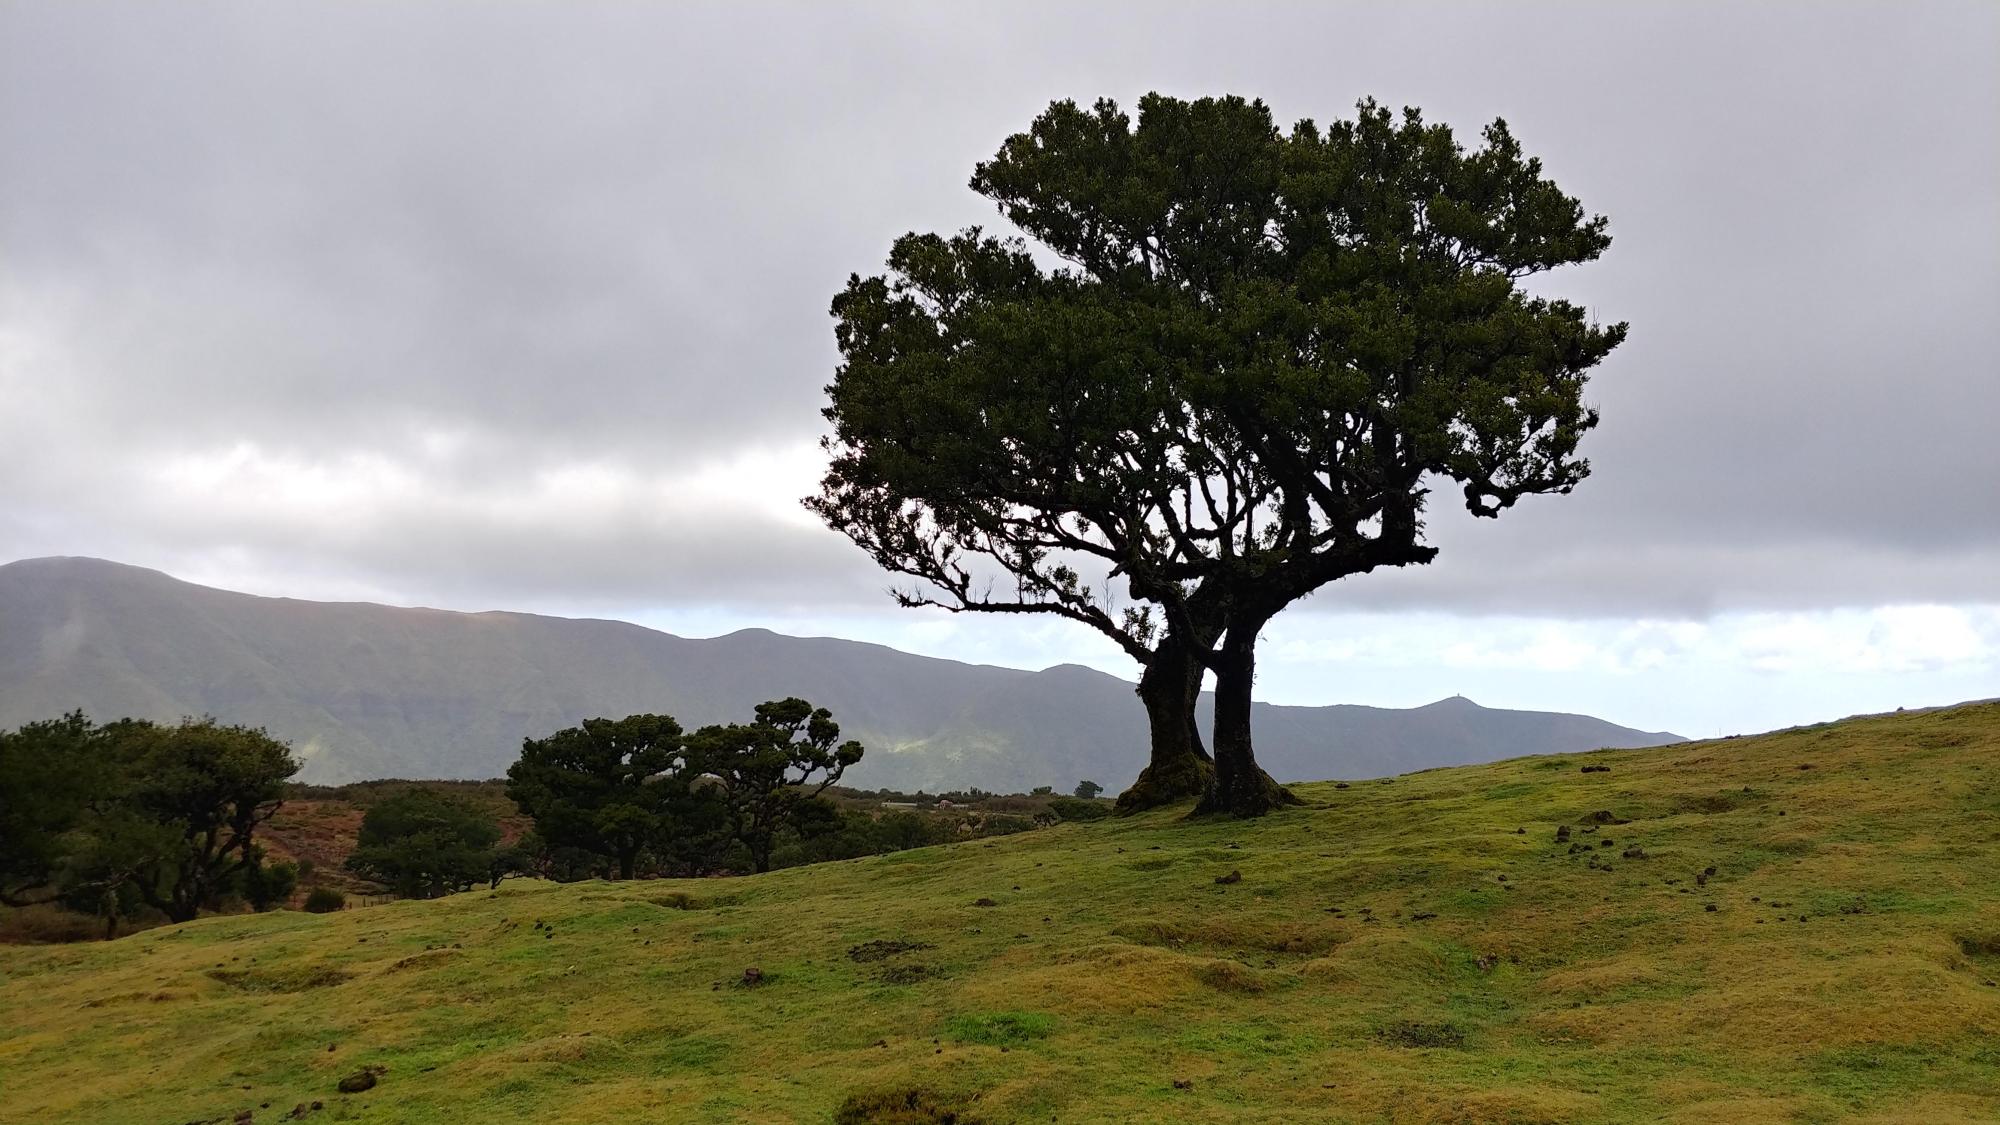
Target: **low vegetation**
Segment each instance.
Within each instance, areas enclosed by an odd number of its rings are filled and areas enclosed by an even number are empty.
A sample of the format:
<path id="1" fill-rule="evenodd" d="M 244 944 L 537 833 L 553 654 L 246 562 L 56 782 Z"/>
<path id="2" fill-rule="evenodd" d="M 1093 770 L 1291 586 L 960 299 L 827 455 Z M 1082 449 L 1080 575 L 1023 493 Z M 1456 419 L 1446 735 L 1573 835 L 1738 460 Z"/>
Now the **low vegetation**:
<path id="1" fill-rule="evenodd" d="M 193 719 L 172 728 L 125 720 L 99 726 L 80 713 L 0 733 L 0 932 L 0 943 L 64 942 L 111 936 L 173 921 L 173 895 L 187 900 L 181 921 L 198 913 L 237 913 L 289 905 L 317 914 L 399 898 L 433 898 L 523 875 L 568 882 L 596 877 L 734 874 L 891 852 L 1109 815 L 1110 802 L 1054 795 L 1053 786 L 1009 797 L 976 790 L 939 795 L 841 789 L 833 784 L 861 753 L 822 709 L 791 699 L 761 705 L 752 723 L 707 727 L 686 736 L 670 716 L 646 715 L 594 720 L 527 743 L 508 781 L 380 780 L 333 787 L 285 783 L 296 763 L 283 744 L 258 731 Z M 1095 796 L 1103 787 L 1086 780 L 1075 792 Z"/>
<path id="2" fill-rule="evenodd" d="M 325 915 L 290 912 L 212 917 L 101 943 L 0 948 L 0 1120 L 126 1122 L 316 1119 L 412 1122 L 786 1121 L 1153 1122 L 1991 1121 L 2000 1115 L 2000 704 L 1651 749 L 1532 759 L 1296 789 L 1307 804 L 1252 821 L 1186 818 L 1177 808 L 727 880 L 535 881 Z"/>

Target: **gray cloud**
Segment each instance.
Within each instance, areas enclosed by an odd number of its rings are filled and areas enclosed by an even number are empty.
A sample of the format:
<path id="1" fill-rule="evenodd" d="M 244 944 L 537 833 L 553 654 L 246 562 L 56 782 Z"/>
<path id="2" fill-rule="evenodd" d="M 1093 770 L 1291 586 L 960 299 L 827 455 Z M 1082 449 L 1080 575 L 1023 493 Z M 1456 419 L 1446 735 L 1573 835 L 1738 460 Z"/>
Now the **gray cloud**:
<path id="1" fill-rule="evenodd" d="M 833 354 L 825 303 L 848 272 L 873 270 L 898 232 L 998 222 L 963 185 L 972 165 L 1053 97 L 1233 91 L 1262 96 L 1285 118 L 1338 116 L 1367 93 L 1465 129 L 1504 115 L 1564 185 L 1610 216 L 1617 243 L 1604 261 L 1547 286 L 1635 327 L 1594 387 L 1606 421 L 1588 445 L 1597 473 L 1573 498 L 1532 502 L 1494 525 L 1436 516 L 1444 556 L 1434 568 L 1343 583 L 1314 604 L 1567 615 L 1701 615 L 1718 610 L 1999 599 L 2000 258 L 2000 8 L 1971 2 L 1866 7 L 1630 5 L 1588 15 L 1574 5 L 1008 7 L 311 5 L 8 5 L 0 20 L 0 557 L 87 552 L 172 568 L 308 575 L 396 597 L 464 604 L 876 606 L 883 581 L 854 549 L 796 515 Z"/>

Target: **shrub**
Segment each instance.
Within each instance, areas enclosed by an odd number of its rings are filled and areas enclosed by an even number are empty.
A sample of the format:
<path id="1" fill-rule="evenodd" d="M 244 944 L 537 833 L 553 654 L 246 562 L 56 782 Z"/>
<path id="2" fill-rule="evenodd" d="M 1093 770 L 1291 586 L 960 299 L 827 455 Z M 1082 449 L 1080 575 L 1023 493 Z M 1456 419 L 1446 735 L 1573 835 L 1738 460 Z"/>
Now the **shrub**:
<path id="1" fill-rule="evenodd" d="M 1109 808 L 1099 802 L 1071 797 L 1057 797 L 1049 803 L 1049 809 L 1065 821 L 1087 821 L 1105 818 L 1110 814 Z"/>
<path id="2" fill-rule="evenodd" d="M 315 913 L 326 913 L 339 911 L 345 908 L 346 902 L 344 894 L 333 888 L 321 886 L 313 889 L 307 896 L 302 907 L 305 911 Z"/>

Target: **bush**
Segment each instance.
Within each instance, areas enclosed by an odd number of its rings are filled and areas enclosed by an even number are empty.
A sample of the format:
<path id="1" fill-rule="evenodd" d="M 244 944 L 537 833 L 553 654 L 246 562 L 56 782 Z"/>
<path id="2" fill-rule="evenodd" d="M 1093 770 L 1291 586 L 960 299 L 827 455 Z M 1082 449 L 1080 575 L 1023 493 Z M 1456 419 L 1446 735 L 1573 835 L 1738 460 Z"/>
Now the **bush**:
<path id="1" fill-rule="evenodd" d="M 265 865 L 259 855 L 256 862 L 239 872 L 239 889 L 245 900 L 258 912 L 265 912 L 290 900 L 300 880 L 299 866 L 291 861 Z"/>
<path id="2" fill-rule="evenodd" d="M 1087 821 L 1105 818 L 1110 814 L 1110 809 L 1105 805 L 1095 801 L 1068 797 L 1057 797 L 1049 803 L 1049 809 L 1065 821 Z"/>
<path id="3" fill-rule="evenodd" d="M 307 896 L 302 907 L 305 911 L 315 913 L 326 913 L 339 911 L 345 908 L 346 902 L 344 894 L 333 888 L 321 886 L 313 889 Z"/>
<path id="4" fill-rule="evenodd" d="M 345 863 L 348 870 L 385 885 L 402 898 L 430 898 L 461 891 L 493 877 L 501 829 L 488 810 L 458 795 L 426 789 L 409 789 L 368 808 L 360 827 L 356 848 Z"/>

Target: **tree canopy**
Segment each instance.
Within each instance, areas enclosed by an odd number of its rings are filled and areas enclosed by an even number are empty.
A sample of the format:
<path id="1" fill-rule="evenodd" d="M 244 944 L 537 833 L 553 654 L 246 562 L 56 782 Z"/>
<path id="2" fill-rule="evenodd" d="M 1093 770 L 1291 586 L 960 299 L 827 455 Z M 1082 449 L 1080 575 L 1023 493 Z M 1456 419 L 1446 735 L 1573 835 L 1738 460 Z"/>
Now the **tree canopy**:
<path id="1" fill-rule="evenodd" d="M 533 821 L 544 846 L 606 857 L 619 878 L 633 878 L 640 853 L 658 836 L 686 787 L 676 773 L 686 744 L 681 726 L 670 716 L 641 714 L 617 720 L 594 718 L 541 739 L 525 739 L 520 757 L 508 770 L 507 796 Z"/>
<path id="2" fill-rule="evenodd" d="M 387 886 L 398 896 L 428 898 L 463 891 L 494 876 L 502 830 L 490 813 L 463 797 L 422 788 L 412 788 L 393 795 L 370 807 L 363 817 L 355 848 L 345 863 L 351 871 Z"/>
<path id="3" fill-rule="evenodd" d="M 1093 626 L 1139 661 L 1155 747 L 1136 805 L 1174 798 L 1198 781 L 1205 810 L 1255 814 L 1286 797 L 1255 765 L 1249 723 L 1256 636 L 1275 613 L 1341 577 L 1432 560 L 1422 518 L 1435 484 L 1449 484 L 1474 516 L 1494 517 L 1527 495 L 1568 492 L 1588 474 L 1576 446 L 1598 417 L 1582 398 L 1588 373 L 1625 337 L 1624 325 L 1597 326 L 1578 305 L 1526 293 L 1524 278 L 1603 253 L 1607 226 L 1553 184 L 1500 120 L 1468 151 L 1447 127 L 1363 101 L 1354 119 L 1278 129 L 1264 104 L 1231 97 L 1185 101 L 1156 94 L 1142 98 L 1136 123 L 1113 102 L 1057 102 L 976 169 L 971 182 L 1026 238 L 909 233 L 895 242 L 885 275 L 852 278 L 832 305 L 842 362 L 829 389 L 830 466 L 810 507 L 891 571 L 914 579 L 898 600 L 957 611 L 1054 613 Z M 1204 669 L 1217 676 L 1214 767 L 1209 771 L 1191 716 Z"/>
<path id="4" fill-rule="evenodd" d="M 265 867 L 255 832 L 282 804 L 284 782 L 300 767 L 287 746 L 260 729 L 190 718 L 171 726 L 126 719 L 99 726 L 77 711 L 59 720 L 32 723 L 0 735 L 0 900 L 14 904 L 58 898 L 105 913 L 114 927 L 119 914 L 141 903 L 159 910 L 175 921 L 188 921 L 230 895 L 240 895 L 262 907 L 288 894 L 295 873 Z"/>
<path id="5" fill-rule="evenodd" d="M 828 710 L 794 697 L 757 705 L 752 723 L 705 727 L 692 740 L 689 768 L 714 782 L 734 835 L 750 852 L 755 871 L 769 871 L 773 844 L 779 831 L 786 826 L 826 829 L 838 828 L 838 818 L 814 800 L 863 757 L 863 747 L 855 740 L 839 741 L 840 729 Z"/>
<path id="6" fill-rule="evenodd" d="M 634 715 L 621 720 L 593 719 L 548 737 L 525 740 L 521 758 L 508 770 L 508 795 L 535 823 L 535 839 L 551 872 L 575 874 L 603 869 L 631 879 L 645 857 L 655 869 L 695 874 L 713 870 L 738 846 L 757 872 L 768 870 L 779 834 L 787 832 L 801 839 L 842 830 L 841 817 L 816 798 L 863 755 L 858 742 L 839 742 L 839 728 L 828 711 L 796 698 L 758 704 L 750 723 L 708 726 L 688 736 L 670 715 Z"/>

